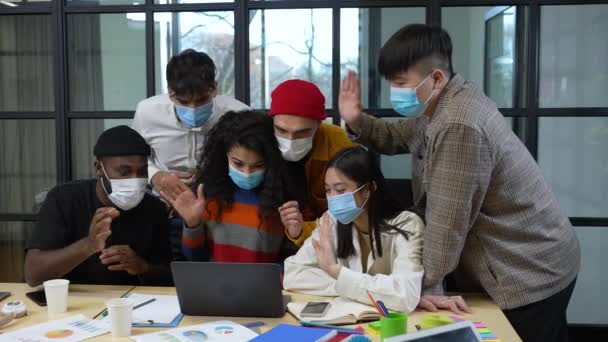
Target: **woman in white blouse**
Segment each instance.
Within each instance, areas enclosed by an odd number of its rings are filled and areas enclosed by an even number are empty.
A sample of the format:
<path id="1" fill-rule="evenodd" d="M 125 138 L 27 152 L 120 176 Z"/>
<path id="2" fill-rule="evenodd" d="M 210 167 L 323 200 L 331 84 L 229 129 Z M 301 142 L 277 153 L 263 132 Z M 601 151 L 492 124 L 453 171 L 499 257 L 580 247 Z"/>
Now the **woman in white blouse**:
<path id="1" fill-rule="evenodd" d="M 325 184 L 329 210 L 318 221 L 317 228 L 296 255 L 285 260 L 284 289 L 293 291 L 324 296 L 341 296 L 370 305 L 368 291 L 378 300 L 382 300 L 388 308 L 395 311 L 410 312 L 415 309 L 420 299 L 423 270 L 421 263 L 423 220 L 412 212 L 404 210 L 388 190 L 376 158 L 361 147 L 350 147 L 336 154 L 329 163 L 325 178 Z"/>

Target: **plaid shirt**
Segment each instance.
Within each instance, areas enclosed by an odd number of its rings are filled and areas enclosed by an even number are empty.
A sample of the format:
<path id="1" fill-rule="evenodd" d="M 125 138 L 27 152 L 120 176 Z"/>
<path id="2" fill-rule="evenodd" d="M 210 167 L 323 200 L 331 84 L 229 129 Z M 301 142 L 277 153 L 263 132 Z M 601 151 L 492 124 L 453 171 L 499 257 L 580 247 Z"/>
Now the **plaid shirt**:
<path id="1" fill-rule="evenodd" d="M 508 126 L 495 104 L 474 84 L 467 82 L 459 75 L 455 75 L 444 90 L 433 116 L 389 122 L 365 115 L 356 137 L 357 141 L 383 154 L 413 153 L 413 189 L 415 203 L 426 210 L 426 226 L 424 233 L 423 265 L 425 272 L 423 287 L 423 294 L 443 294 L 443 279 L 458 267 L 476 282 L 481 285 L 502 309 L 512 309 L 543 300 L 567 287 L 577 276 L 580 263 L 579 244 L 572 226 L 561 210 L 539 167 L 524 145 Z"/>

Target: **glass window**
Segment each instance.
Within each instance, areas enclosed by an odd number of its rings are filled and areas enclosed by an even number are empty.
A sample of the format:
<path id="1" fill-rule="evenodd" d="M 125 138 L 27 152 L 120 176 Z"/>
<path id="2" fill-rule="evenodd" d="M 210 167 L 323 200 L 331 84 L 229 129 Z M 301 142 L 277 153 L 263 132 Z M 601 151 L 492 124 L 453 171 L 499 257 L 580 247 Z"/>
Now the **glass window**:
<path id="1" fill-rule="evenodd" d="M 512 108 L 516 102 L 522 103 L 524 99 L 516 100 L 517 83 L 516 78 L 518 53 L 525 54 L 524 49 L 518 49 L 516 35 L 517 35 L 516 26 L 518 11 L 516 6 L 492 6 L 488 7 L 448 7 L 442 9 L 442 25 L 449 33 L 452 39 L 453 47 L 453 65 L 455 72 L 460 73 L 465 78 L 476 83 L 483 88 L 486 94 L 496 102 L 499 108 Z"/>
<path id="2" fill-rule="evenodd" d="M 0 213 L 36 213 L 45 193 L 56 184 L 57 175 L 56 168 L 56 151 L 55 124 L 54 120 L 0 120 Z"/>
<path id="3" fill-rule="evenodd" d="M 608 154 L 605 149 L 608 144 L 608 117 L 551 118 L 543 117 L 539 123 L 539 140 L 538 151 L 539 163 L 547 180 L 560 201 L 560 205 L 568 216 L 585 217 L 605 217 L 608 210 L 608 203 L 605 190 L 608 189 Z"/>
<path id="4" fill-rule="evenodd" d="M 507 124 L 507 126 L 511 128 L 514 132 L 520 139 L 521 141 L 525 143 L 526 139 L 526 122 L 527 118 L 525 117 L 505 117 L 505 120 Z"/>
<path id="5" fill-rule="evenodd" d="M 145 4 L 145 0 L 66 0 L 68 4 L 89 5 L 141 5 Z"/>
<path id="6" fill-rule="evenodd" d="M 381 155 L 380 160 L 382 172 L 385 178 L 390 179 L 412 179 L 412 165 L 411 154 L 401 154 L 392 156 L 386 155 Z M 400 118 L 384 118 L 384 120 L 391 122 L 396 122 L 404 119 Z"/>
<path id="7" fill-rule="evenodd" d="M 605 36 L 608 31 L 608 5 L 582 5 L 580 6 L 542 6 L 541 11 L 540 42 L 540 72 L 539 105 L 543 107 L 603 107 L 608 106 L 608 76 L 608 63 L 608 41 Z"/>
<path id="8" fill-rule="evenodd" d="M 581 268 L 578 275 L 576 286 L 568 307 L 567 316 L 569 324 L 608 324 L 608 313 L 605 309 L 608 304 L 608 297 L 605 296 L 605 290 L 608 283 L 608 272 L 605 272 L 605 262 L 608 258 L 608 253 L 605 247 L 608 245 L 608 227 L 575 227 L 576 231 L 581 247 Z"/>
<path id="9" fill-rule="evenodd" d="M 145 28 L 145 13 L 120 13 L 116 14 L 72 14 L 67 16 L 67 48 L 69 82 L 69 97 L 70 111 L 134 110 L 137 102 L 146 97 Z"/>
<path id="10" fill-rule="evenodd" d="M 218 94 L 235 96 L 235 79 L 234 28 L 234 16 L 233 11 L 228 12 L 176 12 L 154 13 L 154 20 L 155 32 L 156 94 L 167 93 L 167 83 L 165 75 L 166 66 L 170 58 L 184 50 L 191 49 L 207 53 L 214 61 L 217 71 L 216 77 L 218 84 Z"/>
<path id="11" fill-rule="evenodd" d="M 363 106 L 367 108 L 391 108 L 389 96 L 390 86 L 377 72 L 377 66 L 379 51 L 382 46 L 394 33 L 407 24 L 418 23 L 424 23 L 426 19 L 426 10 L 422 8 L 347 8 L 341 10 L 340 23 L 341 27 L 340 38 L 340 51 L 341 73 L 344 77 L 347 70 L 352 69 L 357 72 L 361 81 L 361 92 Z"/>
<path id="12" fill-rule="evenodd" d="M 235 1 L 233 0 L 155 0 L 156 5 L 157 4 L 180 4 L 199 3 L 230 3 Z"/>
<path id="13" fill-rule="evenodd" d="M 0 5 L 4 7 L 10 7 L 8 8 L 15 7 L 21 7 L 30 5 L 34 5 L 41 2 L 46 3 L 51 1 L 53 0 L 2 0 L 1 2 L 0 0 Z"/>
<path id="14" fill-rule="evenodd" d="M 71 152 L 72 170 L 72 179 L 84 179 L 95 178 L 94 166 L 95 158 L 93 154 L 93 149 L 99 136 L 106 130 L 121 125 L 131 125 L 132 119 L 73 119 L 71 122 L 71 144 L 72 148 Z"/>
<path id="15" fill-rule="evenodd" d="M 32 222 L 4 222 L 0 221 L 0 260 L 3 260 L 0 264 L 0 282 L 8 282 L 19 283 L 24 282 L 25 247 L 34 225 Z"/>
<path id="16" fill-rule="evenodd" d="M 271 91 L 285 80 L 296 78 L 307 80 L 316 84 L 324 95 L 326 99 L 326 107 L 332 107 L 332 9 L 281 9 L 279 10 L 250 10 L 250 40 L 249 44 L 250 64 L 250 101 L 253 108 L 269 108 Z"/>
<path id="17" fill-rule="evenodd" d="M 0 21 L 0 111 L 54 111 L 54 93 L 53 60 L 54 50 L 50 15 L 2 15 Z"/>

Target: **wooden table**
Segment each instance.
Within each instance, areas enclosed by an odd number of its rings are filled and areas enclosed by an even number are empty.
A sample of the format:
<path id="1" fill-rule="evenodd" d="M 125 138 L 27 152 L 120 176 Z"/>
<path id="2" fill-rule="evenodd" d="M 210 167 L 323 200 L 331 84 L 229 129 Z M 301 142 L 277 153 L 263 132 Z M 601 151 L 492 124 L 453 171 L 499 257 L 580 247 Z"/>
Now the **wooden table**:
<path id="1" fill-rule="evenodd" d="M 8 326 L 0 329 L 1 333 L 22 328 L 26 326 L 81 313 L 92 318 L 100 314 L 105 308 L 105 301 L 111 298 L 119 297 L 129 292 L 134 292 L 146 294 L 175 295 L 175 288 L 151 287 L 107 286 L 79 285 L 70 285 L 69 313 L 50 317 L 46 312 L 46 308 L 40 308 L 25 297 L 25 293 L 32 290 L 25 284 L 0 284 L 0 291 L 9 291 L 14 294 L 2 303 L 11 300 L 25 300 L 30 310 L 30 316 L 16 320 Z M 463 296 L 473 310 L 473 314 L 463 316 L 464 320 L 481 321 L 504 342 L 517 342 L 521 340 L 513 329 L 500 309 L 485 295 L 468 295 Z M 287 314 L 281 319 L 242 317 L 208 317 L 186 316 L 179 326 L 185 326 L 226 319 L 239 323 L 243 323 L 255 321 L 263 321 L 267 325 L 261 329 L 262 333 L 280 323 L 297 324 L 297 320 L 291 314 Z M 410 314 L 408 321 L 408 332 L 415 331 L 415 327 L 427 312 L 417 311 Z M 293 302 L 304 302 L 314 300 L 323 300 L 322 297 L 291 293 L 285 293 L 290 295 Z M 133 328 L 133 335 L 139 335 L 164 330 L 159 328 Z M 90 341 L 131 341 L 127 338 L 121 339 L 115 339 L 107 335 L 105 335 Z M 380 341 L 377 335 L 368 335 L 373 341 Z M 445 314 L 451 314 L 448 312 L 441 312 Z"/>
<path id="2" fill-rule="evenodd" d="M 2 305 L 9 301 L 21 300 L 24 301 L 28 309 L 28 316 L 26 317 L 14 320 L 8 325 L 0 328 L 0 332 L 4 332 L 21 329 L 27 326 L 67 317 L 80 313 L 92 318 L 105 309 L 105 302 L 109 299 L 119 297 L 123 295 L 134 288 L 133 286 L 114 286 L 92 285 L 70 285 L 69 291 L 68 312 L 64 314 L 60 314 L 48 315 L 46 307 L 40 307 L 24 295 L 28 292 L 37 290 L 42 288 L 31 288 L 26 284 L 4 283 L 0 283 L 0 291 L 3 292 L 7 291 L 12 293 L 11 296 L 0 303 Z"/>

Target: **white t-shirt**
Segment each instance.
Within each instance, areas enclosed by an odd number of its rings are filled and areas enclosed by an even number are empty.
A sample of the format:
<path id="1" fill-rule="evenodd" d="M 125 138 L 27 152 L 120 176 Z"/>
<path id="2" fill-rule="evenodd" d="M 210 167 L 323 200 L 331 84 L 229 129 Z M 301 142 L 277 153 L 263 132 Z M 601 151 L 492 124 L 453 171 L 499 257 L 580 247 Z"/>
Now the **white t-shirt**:
<path id="1" fill-rule="evenodd" d="M 213 101 L 213 111 L 207 122 L 201 127 L 192 129 L 185 126 L 178 118 L 175 113 L 175 107 L 168 94 L 161 94 L 141 101 L 137 106 L 132 128 L 139 132 L 150 146 L 152 151 L 148 166 L 148 175 L 150 180 L 158 171 L 180 171 L 195 174 L 197 163 L 202 152 L 208 132 L 224 113 L 231 111 L 238 111 L 250 109 L 247 105 L 229 96 L 216 96 Z"/>

